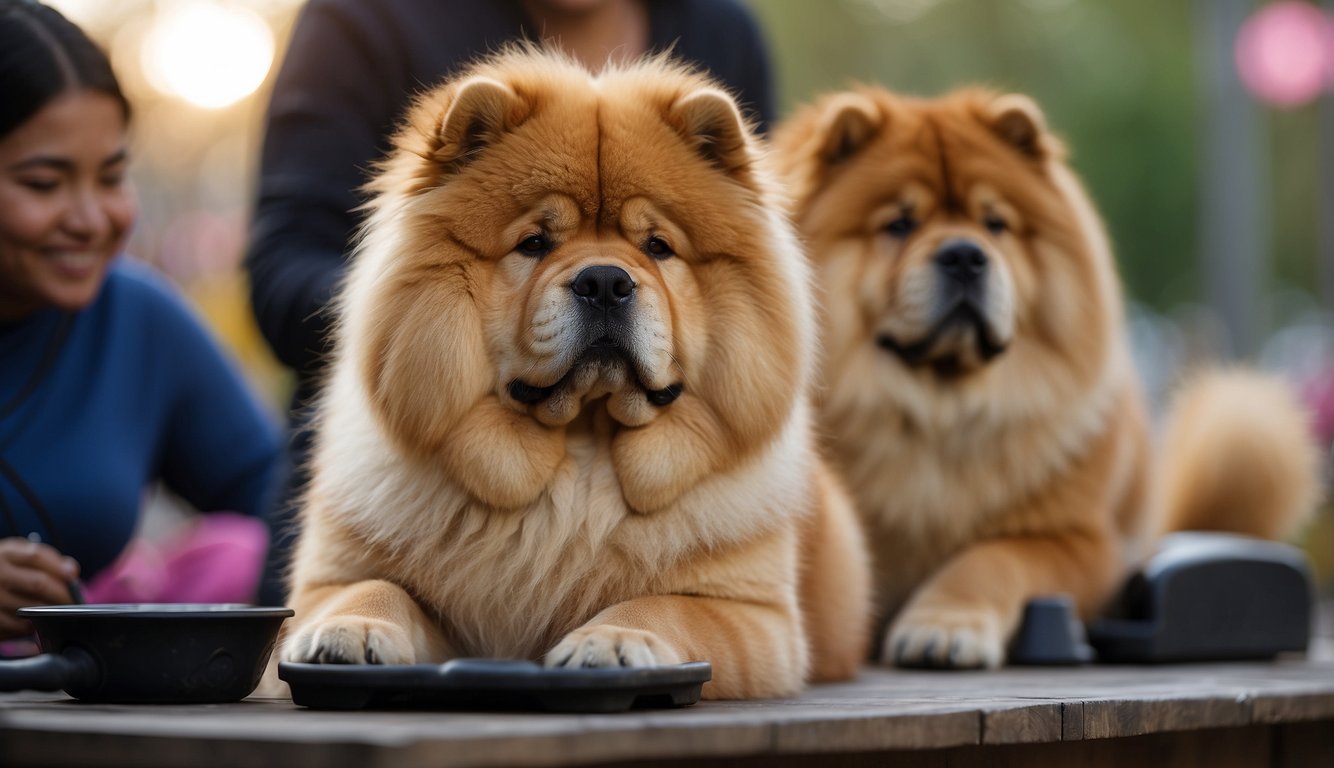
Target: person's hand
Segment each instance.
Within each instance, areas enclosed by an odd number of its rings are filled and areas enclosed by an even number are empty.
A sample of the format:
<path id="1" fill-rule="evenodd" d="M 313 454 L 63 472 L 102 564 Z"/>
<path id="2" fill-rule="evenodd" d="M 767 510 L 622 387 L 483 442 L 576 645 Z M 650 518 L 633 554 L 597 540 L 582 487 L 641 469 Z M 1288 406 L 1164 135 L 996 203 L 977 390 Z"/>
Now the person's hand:
<path id="1" fill-rule="evenodd" d="M 15 611 L 21 607 L 50 604 L 67 604 L 73 601 L 67 584 L 78 576 L 79 566 L 73 559 L 62 555 L 52 547 L 23 538 L 14 537 L 0 539 L 0 639 L 25 636 L 31 633 L 29 623 L 18 618 Z"/>

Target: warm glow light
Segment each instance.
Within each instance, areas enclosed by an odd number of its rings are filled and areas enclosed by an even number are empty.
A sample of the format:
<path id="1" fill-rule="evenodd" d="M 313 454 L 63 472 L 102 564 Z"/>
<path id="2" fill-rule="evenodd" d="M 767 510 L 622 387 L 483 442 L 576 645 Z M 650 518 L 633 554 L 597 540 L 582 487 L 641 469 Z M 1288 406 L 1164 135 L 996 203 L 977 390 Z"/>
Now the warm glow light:
<path id="1" fill-rule="evenodd" d="M 1324 83 L 1327 68 L 1334 56 L 1331 26 L 1320 9 L 1306 2 L 1285 0 L 1266 6 L 1245 22 L 1238 34 L 1235 47 L 1236 66 L 1243 83 L 1257 97 L 1276 106 L 1295 106 L 1308 102 L 1319 93 Z"/>
<path id="2" fill-rule="evenodd" d="M 180 97 L 200 107 L 211 108 L 225 107 L 253 93 L 263 82 L 273 61 L 274 43 L 272 32 L 261 18 L 248 9 L 209 1 L 193 0 L 165 4 L 165 10 L 154 21 L 145 41 L 142 53 L 142 64 L 149 81 L 160 91 Z"/>
<path id="3" fill-rule="evenodd" d="M 111 9 L 103 0 L 46 0 L 46 4 L 52 6 L 68 19 L 73 22 L 82 26 L 95 26 L 100 23 Z"/>

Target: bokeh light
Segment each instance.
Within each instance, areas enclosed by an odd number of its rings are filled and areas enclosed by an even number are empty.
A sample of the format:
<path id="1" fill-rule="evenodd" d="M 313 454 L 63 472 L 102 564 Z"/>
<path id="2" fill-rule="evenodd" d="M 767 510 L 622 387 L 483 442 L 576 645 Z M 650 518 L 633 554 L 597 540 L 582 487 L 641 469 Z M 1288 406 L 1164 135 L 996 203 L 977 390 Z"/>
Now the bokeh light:
<path id="1" fill-rule="evenodd" d="M 275 46 L 272 32 L 263 19 L 247 8 L 203 0 L 165 4 L 148 32 L 141 53 L 144 72 L 155 88 L 201 107 L 213 109 L 228 106 L 253 93 L 263 82 L 273 62 Z"/>
<path id="2" fill-rule="evenodd" d="M 1308 3 L 1294 0 L 1286 0 L 1266 6 L 1249 19 L 1239 31 L 1234 52 L 1239 75 L 1250 92 L 1263 101 L 1279 107 L 1297 106 L 1308 102 L 1319 94 L 1325 83 L 1326 73 L 1334 64 L 1330 23 L 1320 9 Z"/>
<path id="3" fill-rule="evenodd" d="M 113 9 L 104 0 L 47 0 L 47 4 L 55 8 L 67 18 L 77 24 L 84 26 L 98 26 Z"/>

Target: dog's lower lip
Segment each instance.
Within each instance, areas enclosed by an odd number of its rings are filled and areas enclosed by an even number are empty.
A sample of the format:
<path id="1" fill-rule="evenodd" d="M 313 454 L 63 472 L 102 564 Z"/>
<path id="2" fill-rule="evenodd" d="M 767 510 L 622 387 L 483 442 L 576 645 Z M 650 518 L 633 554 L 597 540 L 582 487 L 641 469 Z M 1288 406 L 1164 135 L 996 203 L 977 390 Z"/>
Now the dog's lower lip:
<path id="1" fill-rule="evenodd" d="M 1006 344 L 993 341 L 987 333 L 981 333 L 979 337 L 979 350 L 984 360 L 989 361 L 1003 353 L 1007 348 Z"/>
<path id="2" fill-rule="evenodd" d="M 924 344 L 920 343 L 905 345 L 900 343 L 893 337 L 886 334 L 881 334 L 876 337 L 876 342 L 879 347 L 897 355 L 910 365 L 914 365 L 925 355 L 926 349 Z"/>
<path id="3" fill-rule="evenodd" d="M 937 359 L 930 362 L 933 371 L 939 376 L 945 378 L 951 378 L 959 376 L 964 371 L 960 359 L 955 355 L 950 355 L 943 358 Z"/>
<path id="4" fill-rule="evenodd" d="M 668 405 L 676 400 L 684 389 L 682 383 L 675 383 L 664 388 L 657 390 L 646 390 L 646 396 L 652 404 L 659 407 Z"/>
<path id="5" fill-rule="evenodd" d="M 897 355 L 907 364 L 915 367 L 930 362 L 927 358 L 941 333 L 952 324 L 962 321 L 973 322 L 976 334 L 978 354 L 984 362 L 989 362 L 1007 349 L 1006 344 L 996 341 L 992 338 L 987 325 L 979 311 L 971 302 L 962 301 L 923 338 L 915 342 L 904 344 L 888 334 L 878 334 L 875 343 L 880 347 Z"/>
<path id="6" fill-rule="evenodd" d="M 548 398 L 560 384 L 544 387 L 533 386 L 516 378 L 508 384 L 507 389 L 511 397 L 518 402 L 529 405 L 537 404 Z M 641 386 L 649 402 L 656 406 L 661 407 L 668 405 L 678 399 L 683 390 L 683 384 L 678 382 L 657 390 L 650 390 L 645 387 Z"/>
<path id="7" fill-rule="evenodd" d="M 539 387 L 528 384 L 518 379 L 509 382 L 508 389 L 509 393 L 514 400 L 527 404 L 534 404 L 540 402 L 550 396 L 555 386 L 545 387 Z"/>

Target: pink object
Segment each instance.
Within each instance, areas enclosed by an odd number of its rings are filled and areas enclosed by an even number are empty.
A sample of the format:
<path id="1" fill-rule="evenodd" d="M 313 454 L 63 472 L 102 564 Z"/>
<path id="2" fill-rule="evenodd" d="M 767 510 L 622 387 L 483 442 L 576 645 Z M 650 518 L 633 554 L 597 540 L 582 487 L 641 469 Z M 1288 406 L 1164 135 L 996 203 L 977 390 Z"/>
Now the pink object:
<path id="1" fill-rule="evenodd" d="M 1234 57 L 1239 76 L 1249 91 L 1261 100 L 1279 107 L 1297 106 L 1308 102 L 1318 95 L 1328 78 L 1334 78 L 1334 25 L 1320 9 L 1306 2 L 1284 0 L 1269 4 L 1250 17 L 1239 30 L 1234 49 Z"/>
<path id="2" fill-rule="evenodd" d="M 1328 369 L 1310 379 L 1303 388 L 1303 398 L 1311 409 L 1314 429 L 1317 439 L 1327 446 L 1334 438 L 1334 369 Z"/>
<path id="3" fill-rule="evenodd" d="M 254 600 L 268 543 L 267 529 L 260 520 L 234 513 L 215 513 L 202 516 L 183 532 L 159 541 L 135 539 L 115 562 L 82 587 L 87 603 L 250 603 Z"/>

